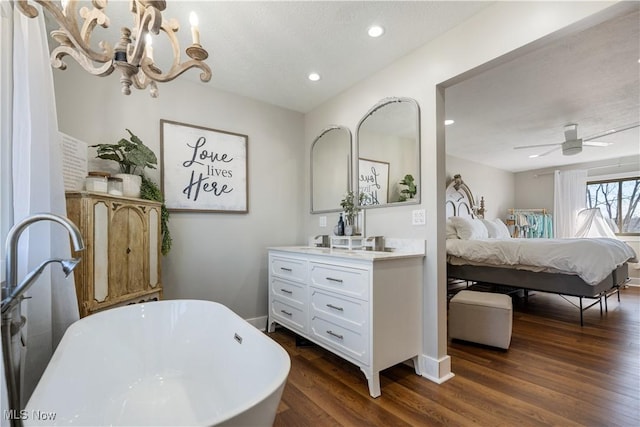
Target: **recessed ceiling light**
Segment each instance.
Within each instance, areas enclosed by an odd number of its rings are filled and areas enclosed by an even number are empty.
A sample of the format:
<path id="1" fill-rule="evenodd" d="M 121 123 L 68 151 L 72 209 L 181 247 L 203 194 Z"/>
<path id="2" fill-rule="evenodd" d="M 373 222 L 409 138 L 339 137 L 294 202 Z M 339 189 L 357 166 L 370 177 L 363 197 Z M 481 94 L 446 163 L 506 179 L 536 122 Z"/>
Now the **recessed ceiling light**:
<path id="1" fill-rule="evenodd" d="M 445 126 L 447 126 L 451 125 L 455 123 L 455 120 L 451 119 L 448 119 L 444 121 Z"/>
<path id="2" fill-rule="evenodd" d="M 372 25 L 368 30 L 368 34 L 369 36 L 374 38 L 379 37 L 384 34 L 384 28 L 378 25 Z"/>
<path id="3" fill-rule="evenodd" d="M 313 72 L 308 75 L 308 79 L 312 81 L 316 81 L 320 80 L 320 75 L 317 73 Z"/>
<path id="4" fill-rule="evenodd" d="M 533 154 L 528 156 L 530 158 L 536 158 L 541 156 L 538 154 Z"/>

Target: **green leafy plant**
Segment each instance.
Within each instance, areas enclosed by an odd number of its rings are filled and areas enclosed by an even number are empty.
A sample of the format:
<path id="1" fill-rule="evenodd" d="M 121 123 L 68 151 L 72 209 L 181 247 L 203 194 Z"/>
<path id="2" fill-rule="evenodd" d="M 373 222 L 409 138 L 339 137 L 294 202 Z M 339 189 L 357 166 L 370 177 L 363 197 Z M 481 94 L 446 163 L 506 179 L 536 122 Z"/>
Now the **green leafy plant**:
<path id="1" fill-rule="evenodd" d="M 415 183 L 414 178 L 411 174 L 408 174 L 398 183 L 408 187 L 400 191 L 401 195 L 400 197 L 400 201 L 405 201 L 414 197 L 417 192 L 417 188 Z"/>
<path id="2" fill-rule="evenodd" d="M 364 193 L 360 193 L 358 198 L 358 202 L 356 205 L 355 201 L 356 197 L 353 191 L 349 191 L 341 201 L 340 204 L 344 211 L 347 222 L 350 225 L 354 225 L 354 220 L 357 215 L 361 209 L 360 206 L 364 198 Z"/>
<path id="3" fill-rule="evenodd" d="M 168 224 L 169 217 L 169 213 L 167 209 L 160 189 L 155 182 L 144 175 L 141 175 L 142 179 L 141 190 L 141 198 L 144 199 L 157 201 L 162 203 L 161 208 L 161 230 L 162 238 L 161 249 L 162 255 L 167 255 L 171 249 L 172 241 Z"/>
<path id="4" fill-rule="evenodd" d="M 145 167 L 155 169 L 157 164 L 157 158 L 154 152 L 149 148 L 135 135 L 128 129 L 126 129 L 130 136 L 130 139 L 121 138 L 116 144 L 99 144 L 90 146 L 97 149 L 97 158 L 116 161 L 122 173 L 141 175 Z M 140 168 L 140 173 L 135 172 Z"/>
<path id="5" fill-rule="evenodd" d="M 169 213 L 164 202 L 162 193 L 158 185 L 144 174 L 144 169 L 147 168 L 155 169 L 157 164 L 157 158 L 154 152 L 144 144 L 140 138 L 134 134 L 128 129 L 126 129 L 130 136 L 129 140 L 122 138 L 115 144 L 99 144 L 91 146 L 97 148 L 97 158 L 108 160 L 112 160 L 118 163 L 121 172 L 129 174 L 140 175 L 142 179 L 140 191 L 140 197 L 143 199 L 161 202 L 161 232 L 162 236 L 161 251 L 163 255 L 167 255 L 171 249 L 172 241 L 168 224 L 169 217 Z"/>

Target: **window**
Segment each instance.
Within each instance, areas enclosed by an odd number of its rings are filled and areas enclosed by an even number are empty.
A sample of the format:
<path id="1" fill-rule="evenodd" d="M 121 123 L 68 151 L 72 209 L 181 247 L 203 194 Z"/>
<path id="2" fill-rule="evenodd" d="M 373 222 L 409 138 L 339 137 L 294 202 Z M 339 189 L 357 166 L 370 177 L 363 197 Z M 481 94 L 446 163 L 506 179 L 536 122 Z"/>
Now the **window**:
<path id="1" fill-rule="evenodd" d="M 640 198 L 640 177 L 600 181 L 592 181 L 587 183 L 587 208 L 599 208 L 613 230 L 616 234 L 627 235 L 640 235 L 640 209 L 638 205 Z"/>

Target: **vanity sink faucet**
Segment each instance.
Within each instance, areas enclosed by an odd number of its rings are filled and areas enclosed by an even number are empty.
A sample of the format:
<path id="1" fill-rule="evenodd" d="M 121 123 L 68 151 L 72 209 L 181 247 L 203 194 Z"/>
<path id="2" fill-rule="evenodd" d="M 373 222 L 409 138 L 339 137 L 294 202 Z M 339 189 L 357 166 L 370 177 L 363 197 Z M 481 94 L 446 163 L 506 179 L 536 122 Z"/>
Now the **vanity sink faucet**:
<path id="1" fill-rule="evenodd" d="M 321 242 L 317 243 L 316 242 L 316 247 L 328 247 L 330 246 L 329 241 L 329 236 L 327 235 L 318 235 L 314 237 L 314 241 L 322 237 Z"/>

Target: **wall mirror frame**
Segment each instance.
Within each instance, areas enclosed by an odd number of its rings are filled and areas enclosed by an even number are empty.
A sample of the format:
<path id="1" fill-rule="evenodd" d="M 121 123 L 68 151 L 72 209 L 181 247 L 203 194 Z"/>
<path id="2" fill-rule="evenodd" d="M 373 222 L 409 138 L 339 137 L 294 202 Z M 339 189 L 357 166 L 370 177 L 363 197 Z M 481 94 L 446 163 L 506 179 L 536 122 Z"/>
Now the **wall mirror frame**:
<path id="1" fill-rule="evenodd" d="M 420 109 L 418 103 L 413 98 L 391 97 L 382 100 L 372 107 L 358 123 L 356 131 L 355 156 L 357 160 L 356 169 L 356 189 L 359 194 L 364 193 L 362 200 L 362 208 L 401 206 L 408 204 L 419 204 L 421 188 L 420 181 L 421 172 L 420 149 Z M 410 187 L 405 180 L 406 175 L 411 175 L 415 188 Z"/>
<path id="2" fill-rule="evenodd" d="M 336 125 L 331 125 L 320 132 L 311 145 L 310 156 L 310 175 L 311 213 L 341 212 L 340 202 L 344 196 L 352 187 L 352 162 L 353 144 L 351 131 L 347 127 Z"/>

